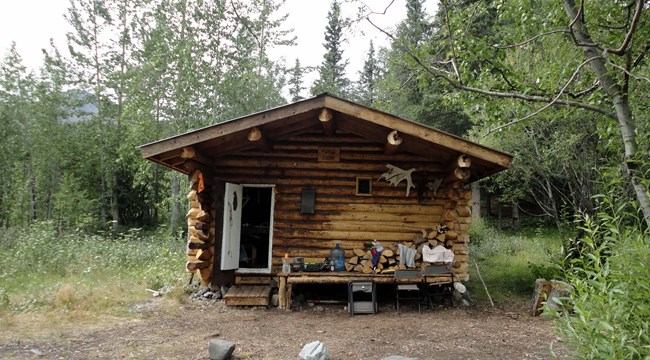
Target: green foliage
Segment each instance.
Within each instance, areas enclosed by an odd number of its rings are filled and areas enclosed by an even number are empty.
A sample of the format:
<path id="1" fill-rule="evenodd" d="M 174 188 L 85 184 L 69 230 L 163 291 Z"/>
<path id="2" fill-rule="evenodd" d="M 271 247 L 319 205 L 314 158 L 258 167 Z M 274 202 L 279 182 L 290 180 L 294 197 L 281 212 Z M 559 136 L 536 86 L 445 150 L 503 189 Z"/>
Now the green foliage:
<path id="1" fill-rule="evenodd" d="M 539 232 L 521 231 L 510 233 L 498 231 L 481 219 L 473 222 L 470 231 L 470 254 L 471 260 L 476 262 L 492 298 L 496 302 L 503 302 L 517 297 L 527 299 L 533 291 L 535 280 L 540 277 L 551 278 L 557 274 L 557 262 L 562 256 L 562 234 L 552 229 L 545 229 Z M 472 296 L 484 301 L 486 296 L 473 263 L 469 267 L 470 275 L 469 287 Z"/>
<path id="2" fill-rule="evenodd" d="M 185 275 L 183 264 L 184 243 L 170 236 L 163 229 L 155 233 L 146 233 L 138 229 L 132 229 L 115 237 L 99 234 L 89 234 L 79 230 L 60 234 L 53 223 L 35 223 L 29 229 L 13 228 L 0 231 L 0 267 L 4 270 L 0 274 L 0 308 L 9 311 L 19 311 L 56 308 L 60 305 L 88 310 L 100 310 L 117 308 L 126 305 L 125 300 L 145 298 L 145 289 L 159 289 L 166 285 L 178 285 Z"/>
<path id="3" fill-rule="evenodd" d="M 343 33 L 343 22 L 340 5 L 337 0 L 333 0 L 327 16 L 328 20 L 328 24 L 325 30 L 325 42 L 323 45 L 326 50 L 322 64 L 318 68 L 319 77 L 314 83 L 311 89 L 312 95 L 317 95 L 325 92 L 344 97 L 348 95 L 350 82 L 346 77 L 345 70 L 349 60 L 343 60 L 343 55 L 342 44 L 344 40 Z"/>
<path id="4" fill-rule="evenodd" d="M 566 271 L 567 280 L 575 288 L 569 299 L 564 300 L 571 312 L 559 314 L 558 330 L 563 334 L 575 351 L 576 357 L 598 359 L 642 359 L 650 357 L 650 276 L 650 246 L 647 240 L 650 236 L 648 229 L 643 227 L 641 218 L 637 210 L 629 212 L 627 204 L 620 204 L 602 196 L 600 212 L 594 218 L 585 214 L 579 219 L 584 235 L 578 244 L 581 256 L 571 260 Z"/>

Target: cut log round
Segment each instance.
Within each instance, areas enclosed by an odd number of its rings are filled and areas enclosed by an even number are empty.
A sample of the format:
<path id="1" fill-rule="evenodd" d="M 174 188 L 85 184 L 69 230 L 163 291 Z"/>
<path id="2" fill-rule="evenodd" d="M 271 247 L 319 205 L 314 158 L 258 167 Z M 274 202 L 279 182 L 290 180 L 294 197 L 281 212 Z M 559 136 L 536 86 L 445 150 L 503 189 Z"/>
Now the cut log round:
<path id="1" fill-rule="evenodd" d="M 195 270 L 203 269 L 209 266 L 211 262 L 205 261 L 195 261 L 193 262 L 187 262 L 186 265 L 186 270 L 192 272 L 197 271 Z"/>

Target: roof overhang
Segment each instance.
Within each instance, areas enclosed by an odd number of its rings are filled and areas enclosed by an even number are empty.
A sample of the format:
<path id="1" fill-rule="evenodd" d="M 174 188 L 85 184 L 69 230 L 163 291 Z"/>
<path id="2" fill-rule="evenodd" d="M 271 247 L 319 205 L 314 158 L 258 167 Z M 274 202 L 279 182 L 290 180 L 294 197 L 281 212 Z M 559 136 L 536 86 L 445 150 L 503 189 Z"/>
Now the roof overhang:
<path id="1" fill-rule="evenodd" d="M 470 181 L 475 181 L 510 167 L 513 156 L 427 126 L 327 94 L 322 94 L 315 97 L 272 109 L 238 118 L 206 127 L 144 145 L 140 149 L 143 157 L 176 171 L 188 173 L 187 161 L 197 161 L 210 167 L 214 160 L 228 155 L 254 149 L 264 143 L 283 139 L 308 132 L 340 130 L 360 136 L 380 144 L 386 144 L 388 134 L 397 130 L 402 140 L 399 149 L 405 152 L 434 159 L 443 163 L 449 163 L 461 156 L 470 157 L 472 170 Z"/>

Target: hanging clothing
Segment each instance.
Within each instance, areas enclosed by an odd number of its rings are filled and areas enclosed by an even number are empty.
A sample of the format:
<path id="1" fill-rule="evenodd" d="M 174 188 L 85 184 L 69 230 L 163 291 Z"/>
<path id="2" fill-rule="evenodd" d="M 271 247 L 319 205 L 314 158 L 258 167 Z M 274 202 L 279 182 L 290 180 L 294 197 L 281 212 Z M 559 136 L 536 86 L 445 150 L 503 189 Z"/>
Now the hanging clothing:
<path id="1" fill-rule="evenodd" d="M 423 261 L 431 263 L 441 262 L 444 263 L 449 263 L 453 262 L 454 256 L 453 251 L 447 249 L 441 245 L 437 245 L 432 249 L 428 246 L 423 246 L 422 251 Z"/>
<path id="2" fill-rule="evenodd" d="M 398 248 L 400 252 L 400 264 L 403 264 L 411 268 L 415 267 L 415 258 L 417 251 L 416 249 L 413 249 L 402 244 L 398 244 Z"/>

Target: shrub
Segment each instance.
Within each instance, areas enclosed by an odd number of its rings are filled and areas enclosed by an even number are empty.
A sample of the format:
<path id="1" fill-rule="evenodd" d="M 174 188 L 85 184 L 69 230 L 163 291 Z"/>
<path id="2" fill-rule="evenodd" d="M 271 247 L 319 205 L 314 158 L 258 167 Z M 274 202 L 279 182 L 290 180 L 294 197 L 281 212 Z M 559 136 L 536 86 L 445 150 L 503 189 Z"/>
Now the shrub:
<path id="1" fill-rule="evenodd" d="M 576 358 L 617 359 L 642 359 L 650 357 L 650 252 L 650 245 L 647 241 L 650 235 L 633 214 L 626 213 L 622 210 L 628 205 L 615 208 L 606 198 L 603 202 L 604 209 L 595 219 L 585 215 L 581 216 L 582 228 L 585 234 L 580 243 L 580 257 L 570 260 L 566 274 L 567 280 L 575 289 L 568 300 L 572 312 L 559 315 L 559 330 L 566 338 L 575 351 Z"/>

